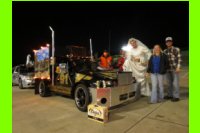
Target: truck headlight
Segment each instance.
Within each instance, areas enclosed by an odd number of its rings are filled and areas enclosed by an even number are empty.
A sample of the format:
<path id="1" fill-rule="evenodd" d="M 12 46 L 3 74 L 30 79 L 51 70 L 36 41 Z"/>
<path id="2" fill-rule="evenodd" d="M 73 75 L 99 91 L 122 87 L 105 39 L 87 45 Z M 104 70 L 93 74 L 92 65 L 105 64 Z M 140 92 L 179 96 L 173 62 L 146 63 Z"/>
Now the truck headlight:
<path id="1" fill-rule="evenodd" d="M 114 86 L 113 81 L 105 81 L 107 87 L 111 87 Z"/>
<path id="2" fill-rule="evenodd" d="M 95 82 L 97 83 L 93 83 L 96 85 L 96 88 L 100 88 L 113 87 L 115 85 L 114 82 L 115 81 L 107 81 L 103 80 L 99 80 L 97 81 Z"/>

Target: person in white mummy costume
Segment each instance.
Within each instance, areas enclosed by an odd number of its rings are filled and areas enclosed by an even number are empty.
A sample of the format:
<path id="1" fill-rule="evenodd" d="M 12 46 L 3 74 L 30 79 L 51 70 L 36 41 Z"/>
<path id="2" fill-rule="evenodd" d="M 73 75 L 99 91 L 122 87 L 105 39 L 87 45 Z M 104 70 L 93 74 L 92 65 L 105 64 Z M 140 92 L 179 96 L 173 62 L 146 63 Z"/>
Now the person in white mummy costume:
<path id="1" fill-rule="evenodd" d="M 137 82 L 141 83 L 141 87 L 140 92 L 141 90 L 141 95 L 146 96 L 150 96 L 151 93 L 150 92 L 149 84 L 146 78 L 146 73 L 148 61 L 151 55 L 151 52 L 149 48 L 140 41 L 134 38 L 130 38 L 128 42 L 128 45 L 122 49 L 126 51 L 126 58 L 125 62 L 123 66 L 123 70 L 126 71 L 130 71 L 132 72 L 132 76 L 136 79 Z"/>

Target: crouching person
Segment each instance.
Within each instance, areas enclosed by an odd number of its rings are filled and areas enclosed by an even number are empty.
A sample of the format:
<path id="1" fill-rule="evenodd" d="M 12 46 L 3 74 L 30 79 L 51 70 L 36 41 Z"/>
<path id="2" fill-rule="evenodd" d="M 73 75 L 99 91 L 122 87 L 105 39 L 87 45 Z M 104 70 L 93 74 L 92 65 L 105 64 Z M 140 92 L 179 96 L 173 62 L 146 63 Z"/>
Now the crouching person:
<path id="1" fill-rule="evenodd" d="M 164 76 L 167 71 L 169 67 L 168 59 L 166 55 L 162 52 L 160 45 L 155 45 L 153 49 L 153 55 L 151 56 L 148 64 L 147 73 L 149 76 L 149 72 L 151 76 L 152 88 L 150 103 L 153 103 L 162 102 L 164 97 L 164 87 L 163 82 Z"/>

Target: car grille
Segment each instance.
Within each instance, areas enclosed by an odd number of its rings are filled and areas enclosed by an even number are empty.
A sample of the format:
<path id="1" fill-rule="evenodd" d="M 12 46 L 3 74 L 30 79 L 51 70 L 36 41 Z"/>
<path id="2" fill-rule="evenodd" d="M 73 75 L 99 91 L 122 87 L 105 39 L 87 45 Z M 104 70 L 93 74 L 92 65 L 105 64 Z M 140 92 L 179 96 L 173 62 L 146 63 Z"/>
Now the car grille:
<path id="1" fill-rule="evenodd" d="M 132 72 L 121 72 L 119 73 L 118 74 L 118 84 L 119 86 L 124 85 L 128 85 L 132 83 L 133 83 Z"/>

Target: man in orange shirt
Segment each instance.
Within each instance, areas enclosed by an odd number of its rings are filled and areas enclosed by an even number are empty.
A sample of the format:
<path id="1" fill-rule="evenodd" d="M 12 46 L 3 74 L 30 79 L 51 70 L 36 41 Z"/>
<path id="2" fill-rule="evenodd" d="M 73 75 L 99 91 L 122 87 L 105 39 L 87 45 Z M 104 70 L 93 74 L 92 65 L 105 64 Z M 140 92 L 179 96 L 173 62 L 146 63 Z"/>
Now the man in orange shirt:
<path id="1" fill-rule="evenodd" d="M 112 57 L 110 56 L 109 55 L 107 51 L 104 51 L 102 56 L 100 58 L 100 64 L 99 62 L 100 67 L 104 70 L 112 69 L 111 62 L 112 64 Z"/>

